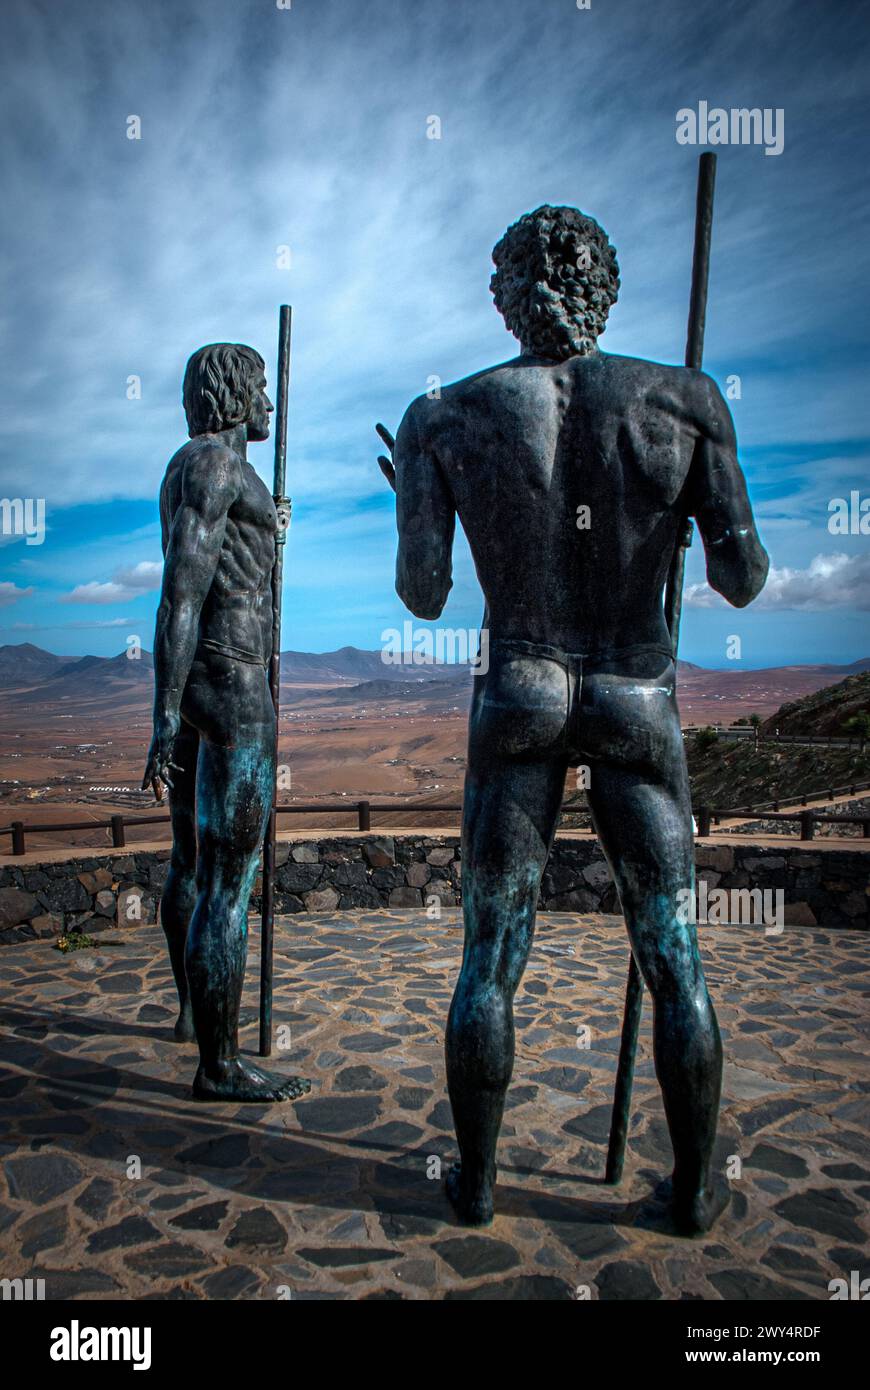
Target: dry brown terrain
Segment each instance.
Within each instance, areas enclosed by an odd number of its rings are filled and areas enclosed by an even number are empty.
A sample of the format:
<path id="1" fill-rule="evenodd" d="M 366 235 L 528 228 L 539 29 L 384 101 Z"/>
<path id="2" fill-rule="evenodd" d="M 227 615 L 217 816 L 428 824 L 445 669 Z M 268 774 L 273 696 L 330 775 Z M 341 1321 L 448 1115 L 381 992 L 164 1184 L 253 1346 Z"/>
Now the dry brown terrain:
<path id="1" fill-rule="evenodd" d="M 139 660 L 86 658 L 79 661 L 58 658 L 25 644 L 0 649 L 0 827 L 19 819 L 30 825 L 70 822 L 82 829 L 62 834 L 27 833 L 27 849 L 58 848 L 64 843 L 95 847 L 109 843 L 109 830 L 86 827 L 117 812 L 132 816 L 155 813 L 154 798 L 138 789 L 150 735 L 152 668 L 147 652 Z M 461 796 L 471 676 L 465 671 L 423 679 L 418 668 L 401 673 L 381 666 L 378 655 L 347 648 L 335 654 L 284 654 L 279 759 L 291 779 L 278 793 L 282 804 L 328 799 L 338 806 L 362 798 L 400 805 L 409 799 L 439 805 L 457 803 Z M 855 667 L 797 666 L 757 671 L 710 671 L 681 663 L 680 702 L 684 724 L 728 723 L 746 713 L 773 714 L 779 706 L 840 680 Z M 348 813 L 330 818 L 320 813 L 281 821 L 285 827 L 354 825 Z M 168 832 L 161 826 L 129 827 L 128 842 L 153 840 Z M 377 814 L 375 825 L 400 824 L 403 816 Z M 9 837 L 3 836 L 0 853 L 9 851 Z M 433 812 L 433 824 L 446 818 Z"/>

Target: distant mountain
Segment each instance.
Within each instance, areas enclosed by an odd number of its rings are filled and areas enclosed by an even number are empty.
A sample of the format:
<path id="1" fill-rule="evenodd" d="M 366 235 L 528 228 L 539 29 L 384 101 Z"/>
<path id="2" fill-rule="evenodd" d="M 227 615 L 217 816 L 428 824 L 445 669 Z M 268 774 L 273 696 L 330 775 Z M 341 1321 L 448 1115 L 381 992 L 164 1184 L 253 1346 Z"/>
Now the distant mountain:
<path id="1" fill-rule="evenodd" d="M 328 701 L 347 706 L 412 700 L 431 704 L 433 713 L 466 703 L 472 690 L 472 669 L 466 664 L 397 665 L 383 661 L 381 652 L 345 646 L 335 651 L 320 653 L 284 651 L 281 658 L 282 702 L 299 707 L 310 701 L 317 707 Z M 129 660 L 126 651 L 111 658 L 90 655 L 80 658 L 60 657 L 27 643 L 0 647 L 0 684 L 6 702 L 17 708 L 28 703 L 43 707 L 56 703 L 83 713 L 88 706 L 117 712 L 151 702 L 153 687 L 153 657 L 144 650 L 138 660 Z M 758 710 L 764 714 L 781 705 L 790 710 L 793 703 L 830 683 L 832 677 L 857 677 L 870 670 L 870 657 L 844 666 L 802 665 L 752 669 L 711 670 L 680 660 L 678 687 L 681 712 L 685 723 L 708 722 L 711 716 L 725 721 Z"/>
<path id="2" fill-rule="evenodd" d="M 14 702 L 28 705 L 68 702 L 78 705 L 97 705 L 108 702 L 114 707 L 128 699 L 151 698 L 153 687 L 153 660 L 151 652 L 142 651 L 137 659 L 130 659 L 126 650 L 113 658 L 89 656 L 70 663 L 48 675 L 42 682 L 28 689 L 18 691 L 9 697 Z"/>
<path id="3" fill-rule="evenodd" d="M 18 687 L 40 682 L 58 673 L 63 667 L 75 662 L 75 658 L 56 655 L 29 643 L 0 645 L 0 688 Z"/>
<path id="4" fill-rule="evenodd" d="M 470 698 L 473 678 L 468 668 L 461 668 L 465 674 L 465 681 L 440 679 L 392 680 L 376 680 L 307 694 L 304 703 L 345 704 L 362 708 L 376 704 L 401 702 L 422 701 L 431 709 L 445 705 L 453 706 L 465 699 Z"/>
<path id="5" fill-rule="evenodd" d="M 349 645 L 332 652 L 316 653 L 285 651 L 281 654 L 281 684 L 311 684 L 322 685 L 342 681 L 358 683 L 364 681 L 406 681 L 410 678 L 441 679 L 461 678 L 469 671 L 466 666 L 441 663 L 418 666 L 385 662 L 381 651 L 365 651 Z"/>

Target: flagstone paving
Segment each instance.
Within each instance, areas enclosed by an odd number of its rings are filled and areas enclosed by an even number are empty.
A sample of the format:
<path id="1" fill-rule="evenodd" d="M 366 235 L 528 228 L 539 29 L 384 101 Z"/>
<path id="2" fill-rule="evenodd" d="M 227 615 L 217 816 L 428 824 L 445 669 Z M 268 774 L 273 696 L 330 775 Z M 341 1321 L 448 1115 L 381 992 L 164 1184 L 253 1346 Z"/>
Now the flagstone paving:
<path id="1" fill-rule="evenodd" d="M 516 998 L 517 1058 L 501 1144 L 496 1219 L 484 1233 L 455 1225 L 437 1174 L 456 1154 L 443 1066 L 443 1028 L 462 949 L 459 917 L 382 911 L 284 918 L 275 929 L 275 1067 L 311 1076 L 311 1096 L 282 1107 L 199 1106 L 189 1097 L 196 1050 L 172 1042 L 173 990 L 159 929 L 124 930 L 115 943 L 65 956 L 42 941 L 3 950 L 0 1128 L 5 1184 L 0 1184 L 0 1278 L 44 1278 L 46 1299 L 566 1299 L 828 1299 L 831 1279 L 870 1274 L 867 1246 L 870 1187 L 870 1071 L 866 1062 L 870 941 L 866 933 L 788 927 L 777 937 L 749 927 L 702 927 L 702 948 L 724 1038 L 727 1065 L 717 1161 L 732 1173 L 732 1205 L 710 1236 L 689 1242 L 667 1234 L 654 1190 L 670 1169 L 670 1149 L 651 1061 L 649 1007 L 644 1014 L 625 1178 L 615 1190 L 601 1182 L 628 956 L 623 926 L 616 917 L 542 916 L 526 976 Z M 256 932 L 245 999 L 244 1050 L 256 1050 Z"/>

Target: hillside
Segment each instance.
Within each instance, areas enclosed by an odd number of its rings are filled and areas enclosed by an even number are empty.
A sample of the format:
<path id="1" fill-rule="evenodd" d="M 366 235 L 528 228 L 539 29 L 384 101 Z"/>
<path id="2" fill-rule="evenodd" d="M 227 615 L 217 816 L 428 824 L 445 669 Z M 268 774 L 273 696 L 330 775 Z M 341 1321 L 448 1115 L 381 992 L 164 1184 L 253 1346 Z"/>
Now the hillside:
<path id="1" fill-rule="evenodd" d="M 738 743 L 722 739 L 702 749 L 694 736 L 686 739 L 687 758 L 694 805 L 705 805 L 726 809 L 779 799 L 784 803 L 798 800 L 802 795 L 826 791 L 829 787 L 870 780 L 870 744 L 863 754 L 854 749 L 811 746 L 779 745 L 762 740 L 756 750 L 752 740 Z"/>
<path id="2" fill-rule="evenodd" d="M 861 712 L 870 713 L 870 671 L 863 671 L 831 686 L 827 686 L 799 700 L 784 704 L 777 712 L 766 720 L 762 727 L 763 733 L 772 733 L 778 728 L 781 734 L 801 735 L 848 735 L 845 725 L 848 719 Z"/>
<path id="3" fill-rule="evenodd" d="M 724 809 L 777 799 L 784 802 L 853 782 L 870 781 L 870 742 L 862 753 L 856 748 L 786 745 L 764 740 L 778 729 L 783 734 L 818 737 L 843 734 L 845 721 L 860 710 L 870 710 L 870 672 L 862 672 L 783 706 L 761 726 L 761 737 L 757 748 L 751 738 L 738 744 L 722 738 L 706 746 L 703 738 L 688 737 L 686 747 L 694 805 L 706 804 Z"/>

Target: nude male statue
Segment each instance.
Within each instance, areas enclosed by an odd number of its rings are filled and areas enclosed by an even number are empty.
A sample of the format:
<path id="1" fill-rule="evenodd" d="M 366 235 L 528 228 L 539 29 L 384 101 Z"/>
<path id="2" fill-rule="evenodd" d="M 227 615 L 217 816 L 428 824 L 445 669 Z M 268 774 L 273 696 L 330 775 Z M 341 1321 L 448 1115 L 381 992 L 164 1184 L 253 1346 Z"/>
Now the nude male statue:
<path id="1" fill-rule="evenodd" d="M 567 768 L 583 764 L 591 770 L 588 797 L 598 835 L 616 883 L 636 959 L 653 998 L 655 1061 L 675 1156 L 670 1202 L 677 1231 L 692 1235 L 709 1229 L 729 1198 L 726 1183 L 711 1171 L 722 1071 L 721 1041 L 692 925 L 677 895 L 695 882 L 688 778 L 675 694 L 675 662 L 661 601 L 669 562 L 687 514 L 695 517 L 705 546 L 708 582 L 736 607 L 749 603 L 764 585 L 769 562 L 755 529 L 728 408 L 714 382 L 701 372 L 601 352 L 596 344 L 620 285 L 615 253 L 600 225 L 575 209 L 543 206 L 511 226 L 494 250 L 493 299 L 521 345 L 521 355 L 413 402 L 401 423 L 391 460 L 379 460 L 397 495 L 397 592 L 415 616 L 438 618 L 451 588 L 451 550 L 457 513 L 467 536 L 487 605 L 489 671 L 476 678 L 470 718 L 462 838 L 465 953 L 446 1028 L 447 1077 L 461 1160 L 448 1176 L 448 1194 L 462 1222 L 479 1226 L 492 1220 L 497 1141 L 514 1057 L 513 999 L 531 948 L 540 881 L 557 826 Z"/>
<path id="2" fill-rule="evenodd" d="M 143 783 L 161 799 L 163 783 L 169 786 L 173 844 L 170 868 L 160 910 L 181 1007 L 174 1034 L 182 1043 L 196 1038 L 201 1057 L 193 1088 L 197 1099 L 262 1102 L 294 1099 L 311 1089 L 307 1080 L 267 1072 L 239 1057 L 238 1024 L 247 948 L 247 907 L 273 797 L 276 756 L 275 712 L 266 675 L 272 647 L 272 574 L 278 516 L 271 495 L 247 459 L 247 442 L 268 439 L 270 411 L 262 357 L 248 346 L 214 343 L 192 354 L 184 374 L 183 401 L 191 438 L 169 462 L 160 493 L 164 575 L 154 643 L 155 688 L 154 731 Z"/>

